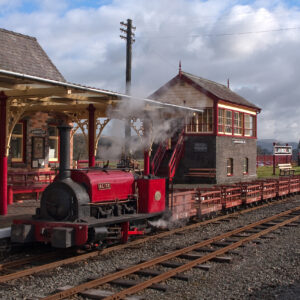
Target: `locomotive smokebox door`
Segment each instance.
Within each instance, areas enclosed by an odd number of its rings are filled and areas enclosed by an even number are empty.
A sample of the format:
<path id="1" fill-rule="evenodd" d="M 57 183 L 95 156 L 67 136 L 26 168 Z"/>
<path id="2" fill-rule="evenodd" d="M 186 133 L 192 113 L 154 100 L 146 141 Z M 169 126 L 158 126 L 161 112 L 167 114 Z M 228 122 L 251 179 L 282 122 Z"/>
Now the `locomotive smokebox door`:
<path id="1" fill-rule="evenodd" d="M 139 196 L 138 209 L 138 213 L 150 213 L 161 212 L 165 210 L 165 179 L 161 178 L 152 179 L 148 179 L 139 179 L 137 182 Z"/>

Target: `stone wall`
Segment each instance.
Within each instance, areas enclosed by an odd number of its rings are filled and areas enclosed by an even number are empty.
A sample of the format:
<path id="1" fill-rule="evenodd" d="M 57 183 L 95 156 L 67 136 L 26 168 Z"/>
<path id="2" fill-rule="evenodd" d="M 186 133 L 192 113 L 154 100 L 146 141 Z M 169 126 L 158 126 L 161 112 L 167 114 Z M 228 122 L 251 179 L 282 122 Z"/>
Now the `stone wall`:
<path id="1" fill-rule="evenodd" d="M 216 178 L 215 183 L 220 184 L 234 183 L 236 182 L 252 180 L 256 178 L 256 158 L 257 152 L 256 143 L 256 139 L 235 138 L 224 136 L 205 136 L 189 135 L 185 137 L 185 149 L 184 156 L 178 167 L 174 181 L 176 183 L 211 183 L 215 182 L 211 178 L 191 177 L 183 176 L 188 173 L 189 168 L 216 168 Z M 233 173 L 231 177 L 227 175 L 227 158 L 233 158 Z M 243 163 L 246 156 L 248 159 L 248 174 L 243 174 Z"/>
<path id="2" fill-rule="evenodd" d="M 256 178 L 256 160 L 257 152 L 256 139 L 236 138 L 229 137 L 223 136 L 216 136 L 216 168 L 217 166 L 216 177 L 217 183 L 229 183 L 243 181 L 247 181 L 252 180 Z M 233 158 L 233 175 L 228 177 L 227 172 L 226 163 L 228 158 Z M 248 174 L 243 174 L 243 161 L 246 156 L 248 159 L 248 165 L 249 169 Z"/>

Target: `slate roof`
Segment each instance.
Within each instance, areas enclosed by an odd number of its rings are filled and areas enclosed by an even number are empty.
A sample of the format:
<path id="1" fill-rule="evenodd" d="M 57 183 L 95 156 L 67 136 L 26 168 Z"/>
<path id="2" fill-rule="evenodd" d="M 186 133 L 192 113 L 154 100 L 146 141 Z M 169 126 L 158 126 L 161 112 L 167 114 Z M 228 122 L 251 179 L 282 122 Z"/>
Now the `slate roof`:
<path id="1" fill-rule="evenodd" d="M 52 62 L 46 53 L 39 44 L 36 39 L 36 38 L 0 28 L 0 69 L 48 79 L 65 82 L 65 79 Z"/>
<path id="2" fill-rule="evenodd" d="M 166 84 L 149 96 L 150 99 L 159 99 L 159 95 L 164 92 L 167 87 L 171 85 L 176 84 L 178 81 L 187 79 L 201 89 L 202 89 L 213 95 L 220 100 L 228 101 L 235 104 L 242 105 L 256 109 L 260 111 L 261 109 L 241 96 L 234 92 L 226 86 L 210 80 L 200 77 L 194 75 L 186 72 L 181 71 L 181 74 L 179 74 L 172 79 Z"/>
<path id="3" fill-rule="evenodd" d="M 181 72 L 182 74 L 192 81 L 197 85 L 206 90 L 214 95 L 218 98 L 223 100 L 232 102 L 241 105 L 252 107 L 257 109 L 261 109 L 260 108 L 234 92 L 231 89 L 224 85 L 213 81 L 196 76 L 189 73 L 183 72 Z"/>

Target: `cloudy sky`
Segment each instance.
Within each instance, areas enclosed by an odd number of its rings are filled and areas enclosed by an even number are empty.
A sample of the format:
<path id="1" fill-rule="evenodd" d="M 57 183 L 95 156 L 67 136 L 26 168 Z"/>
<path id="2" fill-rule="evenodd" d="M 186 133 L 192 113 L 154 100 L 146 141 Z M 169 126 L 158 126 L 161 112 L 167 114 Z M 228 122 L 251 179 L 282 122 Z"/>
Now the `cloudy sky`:
<path id="1" fill-rule="evenodd" d="M 228 77 L 233 90 L 262 108 L 262 112 L 259 116 L 259 138 L 280 139 L 285 142 L 300 140 L 300 127 L 299 123 L 300 107 L 300 1 L 266 0 L 251 1 L 243 0 L 111 0 L 31 0 L 0 0 L 0 27 L 37 37 L 39 42 L 68 81 L 121 92 L 125 90 L 125 41 L 120 39 L 120 22 L 131 18 L 136 29 L 136 41 L 133 46 L 133 58 L 132 81 L 134 94 L 145 97 L 176 75 L 178 71 L 178 61 L 182 60 L 182 69 L 193 74 L 225 84 Z"/>

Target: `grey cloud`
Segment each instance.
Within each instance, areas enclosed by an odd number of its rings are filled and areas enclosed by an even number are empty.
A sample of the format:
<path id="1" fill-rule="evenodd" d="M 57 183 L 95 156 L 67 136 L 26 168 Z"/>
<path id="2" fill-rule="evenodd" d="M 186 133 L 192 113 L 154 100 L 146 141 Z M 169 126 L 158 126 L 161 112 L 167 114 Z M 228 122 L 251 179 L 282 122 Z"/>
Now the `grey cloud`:
<path id="1" fill-rule="evenodd" d="M 289 140 L 299 140 L 299 128 L 298 123 L 300 90 L 298 82 L 299 74 L 300 45 L 299 30 L 242 35 L 224 36 L 216 37 L 214 33 L 234 33 L 275 29 L 300 26 L 300 8 L 288 7 L 284 1 L 257 1 L 251 4 L 243 5 L 243 1 L 152 0 L 115 0 L 97 9 L 85 8 L 67 10 L 63 13 L 59 11 L 42 9 L 30 14 L 14 13 L 0 17 L 0 26 L 9 29 L 36 36 L 53 61 L 69 81 L 122 92 L 125 90 L 125 42 L 119 38 L 119 22 L 131 17 L 136 28 L 136 42 L 133 47 L 132 91 L 135 95 L 145 97 L 175 76 L 178 71 L 178 63 L 181 59 L 183 70 L 224 84 L 230 77 L 231 88 L 263 109 L 259 119 L 259 137 Z M 50 1 L 55 5 L 56 1 Z"/>

